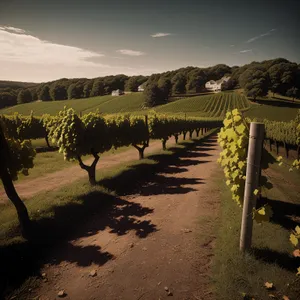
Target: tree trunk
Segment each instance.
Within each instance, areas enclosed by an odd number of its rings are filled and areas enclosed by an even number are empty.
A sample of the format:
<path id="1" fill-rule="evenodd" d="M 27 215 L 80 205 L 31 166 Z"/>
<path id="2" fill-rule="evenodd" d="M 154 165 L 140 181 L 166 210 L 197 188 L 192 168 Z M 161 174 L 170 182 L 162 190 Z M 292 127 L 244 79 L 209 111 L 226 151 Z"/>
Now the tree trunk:
<path id="1" fill-rule="evenodd" d="M 23 237 L 28 239 L 30 237 L 31 229 L 30 231 L 31 224 L 26 206 L 25 205 L 22 201 L 18 195 L 16 191 L 10 175 L 8 171 L 6 166 L 1 163 L 0 174 L 0 175 L 5 191 L 8 197 L 11 201 L 15 207 L 17 212 L 18 218 L 20 225 L 21 232 Z"/>
<path id="2" fill-rule="evenodd" d="M 178 144 L 178 134 L 176 134 L 174 135 L 176 144 Z"/>
<path id="3" fill-rule="evenodd" d="M 269 150 L 272 151 L 272 143 L 270 138 L 269 141 Z"/>
<path id="4" fill-rule="evenodd" d="M 276 141 L 275 140 L 276 146 L 276 153 L 278 156 L 279 152 L 279 143 Z"/>
<path id="5" fill-rule="evenodd" d="M 46 134 L 45 139 L 47 145 L 50 150 L 51 148 L 49 141 L 48 134 Z"/>
<path id="6" fill-rule="evenodd" d="M 199 137 L 199 135 L 200 129 L 196 129 L 196 136 Z"/>
<path id="7" fill-rule="evenodd" d="M 205 129 L 201 128 L 201 136 L 205 135 L 204 134 L 204 130 Z"/>
<path id="8" fill-rule="evenodd" d="M 98 162 L 100 157 L 99 157 L 97 153 L 93 151 L 93 149 L 92 148 L 91 152 L 94 157 L 94 160 L 90 167 L 84 164 L 80 156 L 77 157 L 79 162 L 80 167 L 88 172 L 89 180 L 90 184 L 92 185 L 96 185 L 96 166 Z"/>
<path id="9" fill-rule="evenodd" d="M 162 142 L 162 144 L 163 150 L 167 150 L 166 145 L 167 139 L 163 139 Z"/>
<path id="10" fill-rule="evenodd" d="M 139 154 L 139 159 L 141 159 L 139 160 L 144 159 L 144 151 L 147 146 L 148 148 L 148 143 L 143 143 L 145 144 L 141 147 L 137 146 L 139 145 L 133 144 L 132 143 L 133 147 L 134 147 L 138 150 Z"/>
<path id="11" fill-rule="evenodd" d="M 289 151 L 288 146 L 284 141 L 284 146 L 286 154 L 286 158 L 290 157 L 289 156 Z"/>
<path id="12" fill-rule="evenodd" d="M 193 130 L 190 130 L 189 133 L 189 138 L 192 139 Z"/>
<path id="13" fill-rule="evenodd" d="M 187 139 L 186 138 L 186 133 L 188 132 L 183 132 L 183 140 Z"/>
<path id="14" fill-rule="evenodd" d="M 297 158 L 299 161 L 300 157 L 300 144 L 297 149 Z"/>

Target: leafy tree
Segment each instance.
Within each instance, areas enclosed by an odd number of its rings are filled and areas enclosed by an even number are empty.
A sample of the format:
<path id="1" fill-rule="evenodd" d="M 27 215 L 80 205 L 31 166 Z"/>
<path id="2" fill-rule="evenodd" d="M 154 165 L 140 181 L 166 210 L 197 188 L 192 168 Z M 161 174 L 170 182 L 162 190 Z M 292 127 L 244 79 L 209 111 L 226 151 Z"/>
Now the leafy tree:
<path id="1" fill-rule="evenodd" d="M 240 77 L 239 82 L 241 87 L 243 87 L 247 95 L 247 96 L 252 97 L 255 101 L 258 96 L 263 96 L 267 95 L 268 91 L 269 84 L 268 75 L 266 71 L 262 68 L 254 67 L 246 70 Z"/>
<path id="2" fill-rule="evenodd" d="M 4 125 L 3 119 L 0 117 L 0 178 L 3 184 L 4 189 L 8 197 L 16 208 L 22 234 L 27 239 L 30 235 L 30 221 L 27 209 L 24 203 L 20 198 L 16 191 L 14 185 L 12 181 L 18 179 L 17 174 L 21 171 L 24 175 L 28 175 L 28 169 L 33 167 L 33 160 L 35 156 L 35 151 L 34 151 L 30 141 L 22 141 L 18 139 L 15 139 L 9 136 L 7 128 Z"/>
<path id="3" fill-rule="evenodd" d="M 68 96 L 68 99 L 78 99 L 83 97 L 83 85 L 79 83 L 76 84 L 74 83 L 70 85 L 67 92 Z"/>
<path id="4" fill-rule="evenodd" d="M 17 101 L 16 96 L 9 92 L 1 92 L 0 95 L 0 108 L 2 108 L 15 105 L 17 104 Z"/>
<path id="5" fill-rule="evenodd" d="M 48 85 L 44 85 L 41 89 L 38 94 L 38 98 L 43 101 L 50 101 L 51 99 L 49 91 L 49 87 Z"/>
<path id="6" fill-rule="evenodd" d="M 100 96 L 104 95 L 104 85 L 102 80 L 98 79 L 94 80 L 92 88 L 90 93 L 90 97 Z"/>
<path id="7" fill-rule="evenodd" d="M 186 86 L 186 90 L 190 92 L 194 92 L 198 93 L 199 92 L 204 88 L 205 84 L 208 80 L 206 75 L 204 71 L 200 69 L 193 69 L 188 75 L 188 80 Z"/>
<path id="8" fill-rule="evenodd" d="M 288 97 L 292 97 L 292 98 L 294 102 L 295 98 L 299 96 L 299 89 L 295 87 L 293 87 L 289 89 L 286 94 Z"/>
<path id="9" fill-rule="evenodd" d="M 138 88 L 140 84 L 138 78 L 139 77 L 133 76 L 131 77 L 127 80 L 125 85 L 125 89 L 132 92 L 137 92 L 138 90 Z"/>
<path id="10" fill-rule="evenodd" d="M 33 89 L 30 89 L 31 94 L 32 98 L 32 101 L 37 101 L 38 99 L 37 91 L 34 87 Z"/>
<path id="11" fill-rule="evenodd" d="M 157 84 L 156 83 L 152 83 L 148 85 L 147 85 L 144 91 L 145 99 L 145 103 L 147 107 L 153 107 L 160 104 L 161 102 L 161 91 Z"/>
<path id="12" fill-rule="evenodd" d="M 17 101 L 18 104 L 27 103 L 31 102 L 32 101 L 32 97 L 31 93 L 29 89 L 23 89 L 19 92 L 18 96 Z"/>
<path id="13" fill-rule="evenodd" d="M 58 100 L 66 100 L 67 98 L 67 91 L 64 85 L 62 85 L 58 83 L 59 84 L 52 85 L 49 92 L 50 94 L 50 96 L 53 101 Z"/>
<path id="14" fill-rule="evenodd" d="M 160 90 L 160 99 L 159 104 L 167 103 L 169 98 L 171 95 L 172 89 L 172 85 L 170 79 L 164 78 L 166 77 L 161 77 L 158 82 L 158 87 Z"/>
<path id="15" fill-rule="evenodd" d="M 172 79 L 173 91 L 174 94 L 184 94 L 186 91 L 186 85 L 187 81 L 185 75 L 181 73 L 177 73 Z"/>
<path id="16" fill-rule="evenodd" d="M 93 80 L 91 80 L 87 81 L 84 85 L 83 90 L 83 97 L 86 98 L 90 97 L 91 92 L 92 90 L 93 84 Z"/>

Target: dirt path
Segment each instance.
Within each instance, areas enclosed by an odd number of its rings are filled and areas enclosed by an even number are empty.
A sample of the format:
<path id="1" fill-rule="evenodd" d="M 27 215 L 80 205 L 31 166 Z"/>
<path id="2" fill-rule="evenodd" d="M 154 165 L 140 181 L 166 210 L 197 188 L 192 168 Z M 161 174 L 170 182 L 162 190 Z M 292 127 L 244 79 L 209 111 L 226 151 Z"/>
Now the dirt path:
<path id="1" fill-rule="evenodd" d="M 40 296 L 39 300 L 56 299 L 59 290 L 66 290 L 66 299 L 79 300 L 93 299 L 97 300 L 132 299 L 152 300 L 165 299 L 213 299 L 210 280 L 210 265 L 213 254 L 212 249 L 215 240 L 214 231 L 214 223 L 218 212 L 219 200 L 219 190 L 212 185 L 211 177 L 218 169 L 216 161 L 219 151 L 215 138 L 211 138 L 204 143 L 180 156 L 180 163 L 167 168 L 160 175 L 161 181 L 150 182 L 141 186 L 139 194 L 121 197 L 114 206 L 103 216 L 93 216 L 87 224 L 80 228 L 76 238 L 51 252 L 51 262 L 45 266 L 41 273 L 45 272 L 47 279 L 32 296 Z M 89 275 L 92 270 L 97 270 L 97 275 L 93 277 Z M 168 296 L 164 287 L 168 287 L 172 294 Z"/>
<path id="2" fill-rule="evenodd" d="M 77 180 L 86 177 L 87 179 L 87 173 L 78 166 L 80 165 L 76 165 L 53 173 L 46 174 L 46 175 L 42 177 L 29 180 L 25 180 L 14 185 L 19 195 L 23 198 L 27 198 L 44 191 L 50 191 L 58 189 L 63 186 L 71 183 Z M 100 159 L 97 165 L 97 169 L 104 169 L 113 167 L 121 163 L 127 162 L 138 159 L 138 154 L 137 150 L 132 147 L 128 150 L 117 154 L 114 154 L 100 158 Z M 145 154 L 159 150 L 162 146 L 160 141 L 152 141 L 149 146 L 145 151 Z M 0 186 L 0 203 L 3 202 L 8 201 L 7 197 L 3 189 Z M 171 145 L 175 143 L 172 137 L 167 145 Z M 85 161 L 85 163 L 90 164 L 92 163 L 92 159 Z"/>

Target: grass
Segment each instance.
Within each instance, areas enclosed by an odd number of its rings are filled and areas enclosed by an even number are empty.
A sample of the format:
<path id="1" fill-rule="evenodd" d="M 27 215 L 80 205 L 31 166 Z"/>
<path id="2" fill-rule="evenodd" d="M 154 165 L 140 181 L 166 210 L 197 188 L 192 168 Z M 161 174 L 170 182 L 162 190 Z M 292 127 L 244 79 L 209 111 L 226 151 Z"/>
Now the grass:
<path id="1" fill-rule="evenodd" d="M 82 99 L 66 100 L 59 101 L 39 102 L 35 102 L 18 105 L 4 109 L 0 110 L 0 114 L 13 114 L 15 111 L 23 115 L 29 115 L 33 110 L 35 115 L 40 116 L 46 114 L 54 115 L 64 108 L 65 106 L 69 108 L 73 108 L 76 112 L 84 114 L 99 109 L 99 113 L 104 113 L 106 114 L 111 113 L 128 112 L 137 110 L 141 110 L 144 102 L 143 93 L 133 93 L 125 95 L 116 97 L 109 95 Z"/>
<path id="2" fill-rule="evenodd" d="M 97 172 L 98 185 L 92 187 L 87 183 L 87 179 L 78 181 L 59 190 L 40 194 L 26 201 L 29 213 L 33 223 L 34 238 L 32 243 L 22 239 L 19 235 L 15 210 L 10 204 L 1 205 L 0 216 L 0 262 L 2 271 L 0 275 L 6 277 L 0 279 L 0 290 L 6 290 L 6 294 L 13 294 L 13 290 L 21 286 L 19 293 L 27 292 L 28 288 L 24 289 L 22 285 L 29 277 L 34 279 L 29 281 L 37 282 L 34 278 L 39 278 L 39 271 L 44 263 L 58 264 L 62 261 L 75 261 L 80 265 L 85 265 L 93 260 L 100 265 L 113 257 L 109 253 L 100 251 L 99 247 L 95 246 L 84 247 L 67 244 L 74 249 L 69 250 L 76 256 L 57 258 L 55 262 L 47 254 L 56 243 L 66 243 L 70 240 L 89 235 L 91 230 L 96 231 L 108 227 L 118 235 L 126 234 L 129 230 L 134 230 L 138 236 L 143 237 L 156 230 L 151 221 L 138 221 L 141 216 L 151 213 L 152 209 L 121 199 L 118 195 L 124 195 L 136 194 L 142 184 L 151 179 L 155 180 L 158 173 L 173 172 L 174 166 L 170 169 L 168 165 L 177 165 L 180 161 L 180 154 L 200 141 L 186 141 L 173 147 L 167 151 L 160 151 L 148 155 L 146 159 L 139 161 L 134 161 L 122 164 L 112 169 L 101 170 Z M 93 229 L 85 227 L 85 223 L 94 219 Z M 16 299 L 27 299 L 25 295 L 18 294 Z M 120 217 L 122 217 L 122 226 L 118 225 Z"/>
<path id="3" fill-rule="evenodd" d="M 267 119 L 277 121 L 284 121 L 288 122 L 296 117 L 298 111 L 298 107 L 284 107 L 268 105 L 259 104 L 255 104 L 253 103 L 247 111 L 245 111 L 244 115 L 251 118 Z"/>
<path id="4" fill-rule="evenodd" d="M 276 176 L 270 179 L 273 185 L 271 189 L 264 193 L 265 201 L 272 206 L 274 214 L 270 222 L 264 223 L 260 225 L 254 222 L 253 230 L 252 251 L 244 256 L 239 251 L 239 239 L 242 211 L 231 199 L 231 195 L 229 190 L 221 173 L 214 178 L 215 185 L 219 186 L 221 190 L 222 200 L 219 219 L 216 224 L 217 236 L 217 240 L 213 265 L 213 277 L 215 285 L 215 293 L 217 299 L 268 299 L 270 294 L 275 295 L 276 299 L 282 299 L 283 295 L 287 296 L 291 299 L 300 299 L 300 290 L 299 277 L 296 277 L 296 270 L 300 262 L 291 256 L 293 248 L 289 240 L 290 231 L 294 228 L 295 224 L 299 224 L 300 212 L 300 193 L 298 184 L 300 179 L 300 172 L 289 173 L 287 168 L 281 167 L 280 172 L 282 178 L 288 179 L 285 183 L 279 176 L 276 181 Z M 264 282 L 272 282 L 276 288 L 269 292 L 264 286 Z M 269 171 L 277 172 L 278 165 L 271 165 Z M 295 183 L 293 187 L 290 184 Z M 245 298 L 242 293 L 246 294 Z"/>

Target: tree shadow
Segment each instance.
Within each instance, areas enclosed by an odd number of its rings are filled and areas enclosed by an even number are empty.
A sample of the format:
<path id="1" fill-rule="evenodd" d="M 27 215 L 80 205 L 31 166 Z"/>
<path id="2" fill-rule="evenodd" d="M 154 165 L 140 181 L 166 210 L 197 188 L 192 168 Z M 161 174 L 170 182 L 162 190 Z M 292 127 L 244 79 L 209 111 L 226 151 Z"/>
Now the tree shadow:
<path id="1" fill-rule="evenodd" d="M 24 241 L 0 246 L 0 296 L 5 289 L 7 294 L 25 281 L 28 277 L 38 275 L 42 266 L 46 264 L 59 264 L 64 261 L 82 266 L 88 266 L 93 263 L 101 265 L 114 258 L 112 254 L 102 250 L 100 246 L 96 245 L 83 246 L 74 244 L 74 240 L 84 237 L 90 237 L 103 230 L 108 229 L 110 233 L 120 236 L 124 235 L 133 230 L 138 238 L 144 238 L 157 230 L 156 225 L 149 220 L 140 220 L 139 218 L 153 213 L 153 209 L 141 206 L 140 204 L 122 199 L 109 193 L 103 192 L 103 187 L 111 190 L 118 194 L 129 195 L 135 191 L 139 191 L 143 195 L 151 195 L 180 193 L 184 194 L 194 190 L 190 187 L 184 187 L 184 185 L 192 185 L 203 183 L 200 178 L 179 178 L 172 176 L 168 177 L 161 174 L 173 174 L 187 172 L 186 166 L 209 162 L 205 160 L 183 159 L 181 157 L 198 146 L 210 139 L 206 138 L 197 142 L 184 144 L 184 148 L 174 149 L 172 155 L 161 154 L 148 156 L 154 163 L 148 164 L 144 162 L 131 166 L 119 174 L 109 179 L 101 180 L 96 187 L 86 194 L 82 194 L 72 198 L 71 202 L 65 205 L 59 205 L 52 207 L 48 217 L 37 219 L 32 222 L 33 235 L 31 241 Z M 53 252 L 57 248 L 61 249 L 56 254 L 55 260 L 53 260 Z"/>
<path id="2" fill-rule="evenodd" d="M 252 248 L 251 253 L 256 259 L 264 262 L 270 264 L 275 264 L 282 268 L 283 269 L 290 271 L 295 271 L 297 268 L 299 261 L 298 259 L 291 256 L 287 253 L 275 251 L 268 248 L 254 248 L 256 247 Z"/>
<path id="3" fill-rule="evenodd" d="M 293 100 L 288 100 L 284 99 L 284 102 L 282 98 L 277 97 L 273 97 L 273 99 L 272 100 L 266 99 L 268 100 L 261 99 L 257 99 L 255 102 L 259 104 L 274 106 L 281 107 L 299 108 L 300 108 L 300 104 L 296 102 L 291 101 Z"/>
<path id="4" fill-rule="evenodd" d="M 274 200 L 262 197 L 260 201 L 260 204 L 264 205 L 268 203 L 271 207 L 273 211 L 273 215 L 270 220 L 272 222 L 280 225 L 285 228 L 289 230 L 293 229 L 298 225 L 300 225 L 300 204 L 296 204 L 285 202 L 278 200 Z"/>

